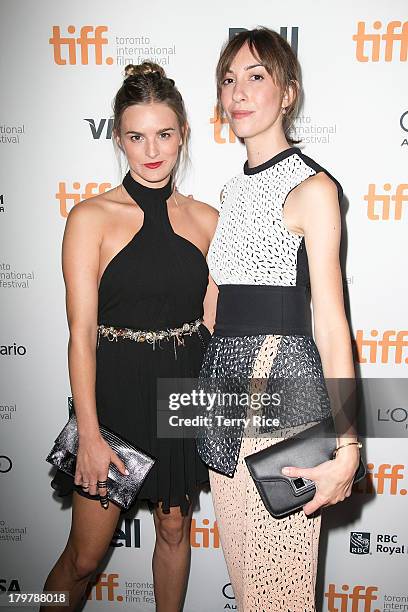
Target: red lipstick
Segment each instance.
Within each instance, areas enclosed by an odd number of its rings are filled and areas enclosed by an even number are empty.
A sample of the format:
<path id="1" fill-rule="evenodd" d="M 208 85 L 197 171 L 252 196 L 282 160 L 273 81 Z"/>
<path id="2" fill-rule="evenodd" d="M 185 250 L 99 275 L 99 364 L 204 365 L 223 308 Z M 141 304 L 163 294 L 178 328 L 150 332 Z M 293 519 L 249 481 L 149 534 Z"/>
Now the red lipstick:
<path id="1" fill-rule="evenodd" d="M 150 169 L 155 169 L 159 167 L 160 167 L 163 162 L 164 161 L 158 161 L 160 162 L 148 163 L 144 164 L 144 166 Z"/>
<path id="2" fill-rule="evenodd" d="M 234 119 L 242 119 L 247 117 L 252 114 L 253 111 L 233 111 L 231 114 Z"/>

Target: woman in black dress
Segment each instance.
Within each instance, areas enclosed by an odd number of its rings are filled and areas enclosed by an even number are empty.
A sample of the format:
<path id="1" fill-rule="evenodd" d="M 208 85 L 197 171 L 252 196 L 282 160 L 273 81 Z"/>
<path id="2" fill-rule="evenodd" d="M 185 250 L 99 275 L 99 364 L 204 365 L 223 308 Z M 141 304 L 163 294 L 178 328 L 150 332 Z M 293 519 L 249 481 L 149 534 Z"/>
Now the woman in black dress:
<path id="1" fill-rule="evenodd" d="M 63 270 L 67 293 L 67 312 L 70 331 L 69 350 L 69 369 L 79 433 L 79 447 L 75 480 L 58 470 L 51 485 L 61 496 L 73 492 L 72 525 L 67 545 L 47 579 L 43 590 L 65 590 L 70 592 L 70 607 L 63 610 L 75 610 L 90 578 L 107 550 L 120 515 L 120 508 L 111 501 L 106 509 L 100 501 L 107 491 L 96 484 L 106 479 L 110 461 L 125 474 L 125 466 L 100 435 L 98 424 L 104 425 L 158 459 L 138 494 L 138 500 L 147 500 L 153 512 L 156 531 L 156 544 L 153 557 L 153 572 L 157 610 L 171 612 L 181 608 L 187 580 L 190 550 L 189 534 L 193 503 L 201 484 L 208 481 L 207 469 L 197 453 L 194 439 L 158 439 L 156 429 L 156 378 L 197 377 L 213 323 L 214 284 L 208 285 L 207 250 L 215 228 L 218 213 L 212 207 L 181 195 L 174 188 L 174 177 L 188 140 L 188 127 L 182 98 L 174 84 L 156 64 L 126 67 L 126 78 L 114 101 L 114 139 L 127 158 L 130 169 L 120 186 L 77 205 L 69 214 L 63 242 Z M 148 332 L 174 330 L 171 338 L 152 343 Z M 123 335 L 123 329 L 147 332 L 136 340 Z"/>

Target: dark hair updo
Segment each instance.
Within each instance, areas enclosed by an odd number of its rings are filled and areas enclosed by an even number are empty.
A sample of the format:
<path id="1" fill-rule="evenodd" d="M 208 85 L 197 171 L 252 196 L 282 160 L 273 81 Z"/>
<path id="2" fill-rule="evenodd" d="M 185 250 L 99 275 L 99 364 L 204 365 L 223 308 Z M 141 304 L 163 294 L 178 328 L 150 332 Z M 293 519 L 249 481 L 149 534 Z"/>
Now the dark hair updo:
<path id="1" fill-rule="evenodd" d="M 163 68 L 158 64 L 147 61 L 137 65 L 132 64 L 126 65 L 124 82 L 118 91 L 113 102 L 113 131 L 115 135 L 120 137 L 121 120 L 124 111 L 132 105 L 147 104 L 154 102 L 166 104 L 175 113 L 182 140 L 181 154 L 178 159 L 173 172 L 173 178 L 177 174 L 181 161 L 184 165 L 188 159 L 188 145 L 190 134 L 185 107 L 182 97 L 175 84 L 174 80 L 167 77 Z"/>

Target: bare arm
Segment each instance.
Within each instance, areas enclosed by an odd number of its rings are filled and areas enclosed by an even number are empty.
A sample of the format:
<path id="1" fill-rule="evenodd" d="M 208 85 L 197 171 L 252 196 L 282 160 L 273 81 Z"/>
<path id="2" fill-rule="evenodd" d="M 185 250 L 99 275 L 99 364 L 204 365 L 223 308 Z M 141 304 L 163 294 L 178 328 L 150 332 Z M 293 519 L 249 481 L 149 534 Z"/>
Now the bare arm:
<path id="1" fill-rule="evenodd" d="M 125 474 L 125 466 L 100 435 L 96 409 L 95 389 L 96 371 L 96 339 L 98 296 L 99 251 L 102 240 L 102 229 L 101 214 L 95 203 L 83 202 L 74 207 L 68 218 L 63 240 L 62 257 L 63 272 L 66 288 L 66 299 L 67 315 L 70 334 L 68 349 L 69 372 L 78 426 L 79 444 L 75 478 L 75 484 L 90 483 L 89 493 L 97 494 L 96 480 L 106 480 L 110 462 L 114 463 Z"/>
<path id="2" fill-rule="evenodd" d="M 70 334 L 68 349 L 69 368 L 71 387 L 74 399 L 80 439 L 90 439 L 100 437 L 96 412 L 95 393 L 97 304 L 98 300 L 97 287 L 97 278 L 99 266 L 99 250 L 101 242 L 101 229 L 97 227 L 95 210 L 87 209 L 84 202 L 73 208 L 68 218 L 63 240 L 62 257 L 63 272 L 66 288 L 66 300 L 67 316 Z"/>
<path id="3" fill-rule="evenodd" d="M 309 266 L 313 311 L 315 340 L 321 357 L 324 376 L 329 382 L 328 388 L 336 427 L 339 436 L 338 443 L 355 441 L 354 430 L 350 425 L 349 419 L 344 419 L 343 405 L 338 410 L 347 380 L 351 389 L 354 385 L 354 368 L 349 328 L 344 308 L 342 277 L 339 259 L 341 221 L 336 184 L 325 174 L 321 173 L 308 179 L 292 192 L 299 213 L 298 224 L 304 234 Z M 321 506 L 334 504 L 350 495 L 353 479 L 359 460 L 359 451 L 356 445 L 341 448 L 335 460 L 326 462 L 313 468 L 303 469 L 290 467 L 289 476 L 303 476 L 316 482 L 317 492 L 312 501 L 305 505 L 304 511 L 309 514 Z"/>

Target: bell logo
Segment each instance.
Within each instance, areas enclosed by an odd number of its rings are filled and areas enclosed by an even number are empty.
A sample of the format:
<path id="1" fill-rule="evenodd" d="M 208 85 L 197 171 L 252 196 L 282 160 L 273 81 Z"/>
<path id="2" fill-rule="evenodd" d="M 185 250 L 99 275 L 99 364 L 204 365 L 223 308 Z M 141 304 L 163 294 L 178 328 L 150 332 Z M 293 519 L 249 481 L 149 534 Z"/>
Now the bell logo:
<path id="1" fill-rule="evenodd" d="M 381 612 L 380 608 L 373 608 L 372 604 L 378 600 L 378 586 L 369 586 L 357 585 L 353 587 L 350 593 L 351 586 L 344 584 L 341 587 L 341 591 L 338 591 L 336 585 L 332 583 L 328 585 L 328 589 L 324 596 L 327 598 L 327 608 L 328 612 Z M 359 606 L 361 601 L 364 606 Z"/>
<path id="2" fill-rule="evenodd" d="M 290 28 L 291 32 L 290 41 L 288 35 L 288 26 L 282 26 L 279 31 L 280 35 L 287 40 L 291 47 L 295 55 L 297 55 L 298 49 L 298 38 L 299 28 L 295 26 Z M 248 31 L 247 28 L 229 28 L 229 41 L 236 35 L 244 31 Z"/>
<path id="3" fill-rule="evenodd" d="M 103 601 L 112 601 L 123 602 L 123 595 L 115 595 L 115 590 L 119 587 L 119 583 L 117 580 L 120 574 L 114 573 L 107 574 L 105 573 L 99 573 L 96 577 L 96 581 L 88 583 L 87 593 L 86 594 L 88 600 Z"/>
<path id="4" fill-rule="evenodd" d="M 80 56 L 80 64 L 85 65 L 89 65 L 89 48 L 93 47 L 93 56 L 94 64 L 99 65 L 103 65 L 103 46 L 108 44 L 108 39 L 101 36 L 108 31 L 108 26 L 96 26 L 86 25 L 81 27 L 79 37 L 75 37 L 76 28 L 72 25 L 68 25 L 67 30 L 71 36 L 62 36 L 60 26 L 53 26 L 53 31 L 52 36 L 49 41 L 53 48 L 54 63 L 58 65 L 67 65 L 67 58 L 70 65 L 77 65 L 77 49 L 79 46 Z M 108 65 L 113 65 L 113 57 L 106 57 L 105 62 Z"/>
<path id="5" fill-rule="evenodd" d="M 125 547 L 129 548 L 132 547 L 139 548 L 141 547 L 140 534 L 140 519 L 136 519 L 124 518 L 124 527 L 122 524 L 121 528 L 117 527 L 114 533 L 114 535 L 111 541 L 111 546 L 116 547 Z"/>
<path id="6" fill-rule="evenodd" d="M 197 523 L 196 519 L 192 519 L 191 525 L 190 536 L 190 542 L 192 547 L 197 548 L 209 548 L 210 546 L 213 548 L 219 548 L 220 546 L 219 534 L 217 524 L 215 520 L 212 528 L 208 527 L 211 522 L 207 519 L 203 519 L 202 523 L 205 527 L 197 527 Z"/>
<path id="7" fill-rule="evenodd" d="M 213 133 L 214 141 L 219 144 L 224 144 L 227 142 L 227 138 L 223 134 L 223 130 L 227 131 L 228 135 L 228 143 L 235 143 L 236 139 L 235 135 L 232 130 L 226 117 L 218 117 L 217 114 L 216 107 L 214 107 L 213 117 L 210 118 L 210 124 L 213 124 L 214 128 L 213 127 L 214 132 Z"/>
<path id="8" fill-rule="evenodd" d="M 362 494 L 369 494 L 382 495 L 386 494 L 394 496 L 398 495 L 405 496 L 408 490 L 404 488 L 399 488 L 399 482 L 404 479 L 404 474 L 405 464 L 379 464 L 376 471 L 373 463 L 367 463 L 367 472 L 365 478 L 353 486 L 353 491 Z"/>
<path id="9" fill-rule="evenodd" d="M 407 61 L 408 57 L 408 21 L 403 23 L 400 21 L 391 21 L 384 27 L 385 33 L 366 33 L 366 22 L 358 22 L 357 27 L 357 33 L 353 35 L 353 39 L 356 43 L 356 59 L 360 62 L 366 62 L 371 61 L 376 62 L 380 61 L 381 52 L 383 52 L 384 61 L 389 62 L 393 60 L 395 47 L 397 42 L 399 43 L 399 61 Z M 378 31 L 382 29 L 383 25 L 381 21 L 375 21 L 372 26 L 374 30 Z M 366 55 L 368 46 L 369 51 Z"/>
<path id="10" fill-rule="evenodd" d="M 408 363 L 408 357 L 403 358 L 403 349 L 408 346 L 408 330 L 397 331 L 395 330 L 387 330 L 383 331 L 381 339 L 376 339 L 379 334 L 378 330 L 374 329 L 370 331 L 371 339 L 364 338 L 364 330 L 357 330 L 355 339 L 357 351 L 358 363 L 377 363 L 380 354 L 380 363 L 385 364 L 390 362 L 397 364 Z M 392 353 L 394 358 L 391 362 L 390 356 L 390 349 L 393 349 Z M 381 350 L 378 350 L 379 346 Z"/>
<path id="11" fill-rule="evenodd" d="M 398 221 L 402 219 L 402 213 L 403 203 L 408 201 L 408 184 L 398 184 L 393 195 L 389 193 L 378 193 L 375 184 L 369 184 L 368 189 L 368 193 L 364 195 L 364 199 L 367 203 L 367 217 L 371 220 L 390 220 L 390 214 L 392 219 Z M 384 192 L 391 192 L 392 188 L 391 183 L 385 183 L 383 187 Z M 376 207 L 376 202 L 379 205 Z"/>
<path id="12" fill-rule="evenodd" d="M 111 183 L 103 183 L 99 184 L 93 182 L 85 184 L 85 188 L 83 194 L 79 191 L 75 192 L 67 192 L 66 182 L 59 182 L 59 189 L 55 196 L 57 200 L 59 200 L 60 213 L 62 217 L 66 218 L 68 215 L 71 208 L 82 200 L 85 200 L 94 196 L 105 192 L 111 188 Z M 78 182 L 73 182 L 73 190 L 81 190 L 81 184 Z M 68 210 L 68 202 L 73 202 L 72 206 Z"/>

